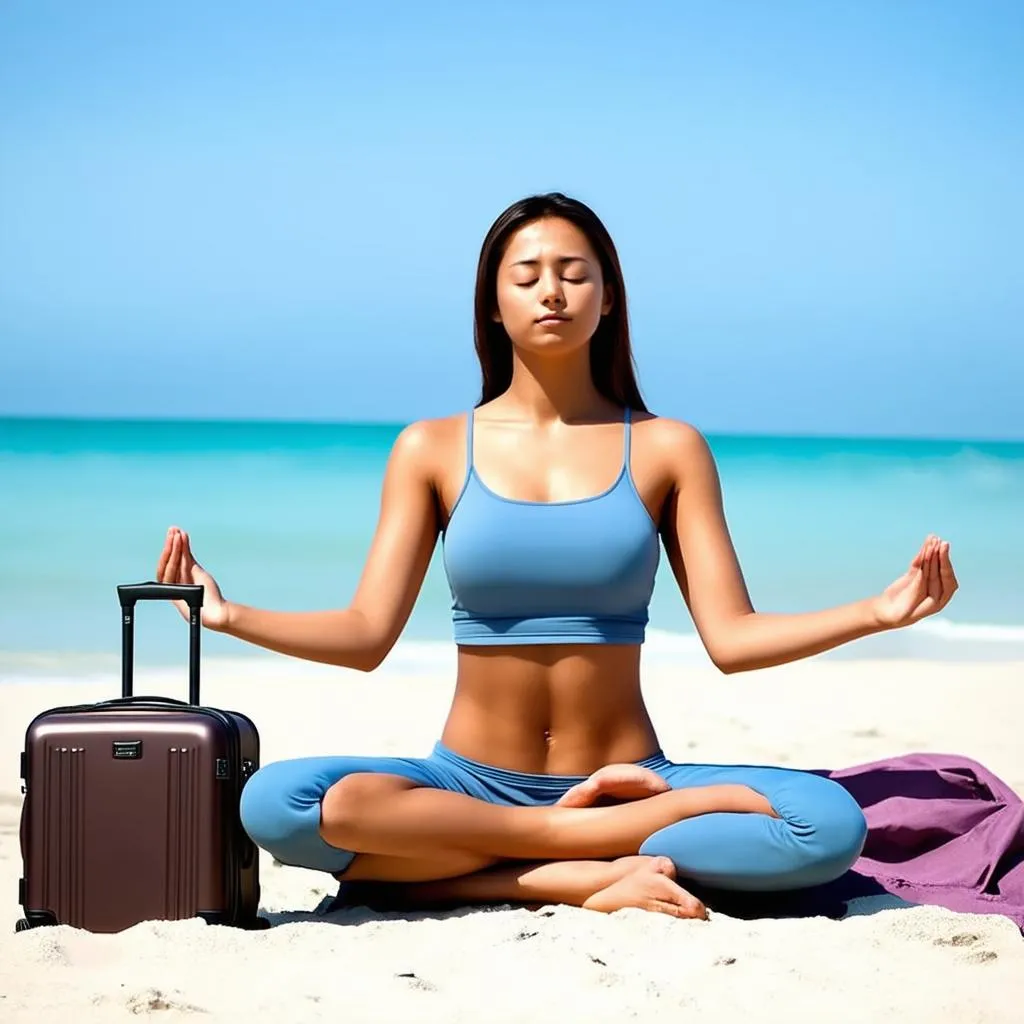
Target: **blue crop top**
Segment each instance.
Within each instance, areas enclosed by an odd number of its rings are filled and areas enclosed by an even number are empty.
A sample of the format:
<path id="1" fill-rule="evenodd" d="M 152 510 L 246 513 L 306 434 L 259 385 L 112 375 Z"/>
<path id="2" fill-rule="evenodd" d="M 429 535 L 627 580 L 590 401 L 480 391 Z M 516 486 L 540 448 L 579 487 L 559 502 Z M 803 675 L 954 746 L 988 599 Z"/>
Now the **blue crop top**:
<path id="1" fill-rule="evenodd" d="M 443 538 L 444 564 L 452 596 L 454 639 L 460 645 L 593 644 L 642 644 L 659 560 L 658 531 L 638 493 L 630 471 L 631 417 L 627 408 L 624 421 L 624 458 L 618 478 L 606 491 L 591 497 L 561 502 L 534 502 L 505 498 L 490 490 L 475 471 L 473 459 L 473 410 L 467 414 L 467 474 Z"/>

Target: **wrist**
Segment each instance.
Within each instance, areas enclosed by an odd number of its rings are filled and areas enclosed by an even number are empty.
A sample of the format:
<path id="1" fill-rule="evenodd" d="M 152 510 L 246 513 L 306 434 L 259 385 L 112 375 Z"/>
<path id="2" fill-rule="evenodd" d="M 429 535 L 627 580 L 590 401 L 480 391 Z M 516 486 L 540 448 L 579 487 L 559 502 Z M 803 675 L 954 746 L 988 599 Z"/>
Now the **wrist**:
<path id="1" fill-rule="evenodd" d="M 225 600 L 222 605 L 222 613 L 217 622 L 209 627 L 214 631 L 220 633 L 229 634 L 237 622 L 238 606 L 231 602 Z"/>
<path id="2" fill-rule="evenodd" d="M 867 599 L 861 603 L 861 615 L 863 619 L 865 628 L 868 633 L 877 633 L 886 631 L 892 627 L 883 614 L 880 598 L 876 596 Z"/>

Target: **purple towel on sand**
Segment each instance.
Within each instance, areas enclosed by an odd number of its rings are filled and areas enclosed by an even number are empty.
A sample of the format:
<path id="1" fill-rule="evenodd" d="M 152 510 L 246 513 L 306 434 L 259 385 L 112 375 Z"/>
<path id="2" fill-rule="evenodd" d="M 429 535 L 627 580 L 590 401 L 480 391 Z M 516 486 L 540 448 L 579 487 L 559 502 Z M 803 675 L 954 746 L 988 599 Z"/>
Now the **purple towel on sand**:
<path id="1" fill-rule="evenodd" d="M 850 873 L 875 881 L 886 891 L 912 902 L 936 904 L 961 912 L 1004 914 L 1024 930 L 1024 802 L 1009 786 L 982 765 L 960 756 L 918 753 L 824 773 L 844 786 L 864 809 L 869 828 L 865 849 Z"/>
<path id="2" fill-rule="evenodd" d="M 862 855 L 847 874 L 830 884 L 798 892 L 761 895 L 706 893 L 708 905 L 740 917 L 824 915 L 838 917 L 844 913 L 846 901 L 862 896 L 889 893 L 913 903 L 938 905 L 959 912 L 1004 914 L 1024 932 L 1024 801 L 1009 786 L 982 765 L 959 755 L 915 753 L 842 769 L 815 771 L 842 784 L 864 810 L 869 831 Z"/>

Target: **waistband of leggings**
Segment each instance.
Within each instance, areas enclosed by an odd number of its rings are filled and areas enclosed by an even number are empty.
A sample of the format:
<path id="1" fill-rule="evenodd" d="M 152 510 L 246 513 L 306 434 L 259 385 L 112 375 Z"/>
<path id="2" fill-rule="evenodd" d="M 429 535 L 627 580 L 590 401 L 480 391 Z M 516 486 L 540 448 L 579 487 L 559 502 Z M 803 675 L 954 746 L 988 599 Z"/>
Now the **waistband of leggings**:
<path id="1" fill-rule="evenodd" d="M 454 752 L 438 741 L 434 746 L 431 757 L 456 766 L 476 776 L 515 786 L 560 786 L 573 785 L 584 780 L 588 776 L 582 775 L 566 775 L 526 773 L 494 766 L 463 757 Z M 656 771 L 668 763 L 662 750 L 658 750 L 633 764 Z"/>

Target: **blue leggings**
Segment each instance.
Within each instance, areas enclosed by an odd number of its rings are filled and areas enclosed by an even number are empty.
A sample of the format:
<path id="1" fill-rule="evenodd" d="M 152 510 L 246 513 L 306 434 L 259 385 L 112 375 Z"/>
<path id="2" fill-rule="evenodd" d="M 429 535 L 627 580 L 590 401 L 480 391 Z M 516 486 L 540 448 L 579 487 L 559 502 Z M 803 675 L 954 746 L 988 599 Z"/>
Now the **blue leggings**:
<path id="1" fill-rule="evenodd" d="M 659 752 L 637 763 L 652 770 L 677 789 L 727 783 L 745 785 L 766 797 L 780 818 L 758 813 L 710 813 L 686 819 L 655 832 L 639 847 L 642 854 L 668 856 L 681 876 L 713 888 L 749 891 L 773 891 L 803 888 L 831 881 L 844 873 L 859 856 L 866 837 L 866 822 L 861 808 L 839 783 L 799 770 L 760 766 L 676 764 Z M 401 776 L 424 786 L 465 794 L 492 803 L 516 806 L 549 806 L 585 776 L 537 775 L 497 768 L 461 757 L 438 743 L 427 758 L 322 756 L 272 762 L 259 769 L 244 786 L 241 801 L 242 824 L 255 843 L 283 863 L 338 874 L 346 869 L 356 854 L 329 844 L 319 834 L 321 800 L 332 785 L 352 773 L 384 773 Z"/>

